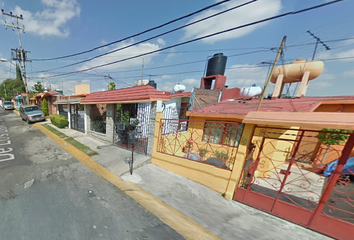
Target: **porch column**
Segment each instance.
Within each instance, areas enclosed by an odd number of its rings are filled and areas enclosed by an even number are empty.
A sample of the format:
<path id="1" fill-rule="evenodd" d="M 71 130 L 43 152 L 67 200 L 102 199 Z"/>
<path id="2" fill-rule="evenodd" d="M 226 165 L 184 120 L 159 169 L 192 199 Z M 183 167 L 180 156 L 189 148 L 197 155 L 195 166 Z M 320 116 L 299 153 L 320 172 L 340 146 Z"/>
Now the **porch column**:
<path id="1" fill-rule="evenodd" d="M 106 109 L 106 138 L 113 146 L 114 142 L 115 124 L 114 121 L 114 108 L 115 104 L 107 104 Z"/>
<path id="2" fill-rule="evenodd" d="M 68 115 L 69 129 L 71 129 L 71 106 L 72 105 L 68 104 Z"/>
<path id="3" fill-rule="evenodd" d="M 251 143 L 254 132 L 255 125 L 253 124 L 246 124 L 244 128 L 238 148 L 237 154 L 235 160 L 229 180 L 226 191 L 223 196 L 228 200 L 232 200 L 236 187 L 242 175 L 244 162 L 246 158 L 250 144 Z"/>
<path id="4" fill-rule="evenodd" d="M 91 109 L 92 109 L 91 105 L 89 105 L 85 104 L 84 107 L 84 118 L 85 134 L 87 134 L 91 129 L 91 123 L 92 125 L 91 118 Z"/>
<path id="5" fill-rule="evenodd" d="M 155 127 L 156 116 L 157 108 L 157 102 L 155 101 L 153 102 L 151 102 L 151 107 L 149 127 L 148 142 L 147 151 L 147 155 L 152 156 L 153 149 L 154 145 Z"/>

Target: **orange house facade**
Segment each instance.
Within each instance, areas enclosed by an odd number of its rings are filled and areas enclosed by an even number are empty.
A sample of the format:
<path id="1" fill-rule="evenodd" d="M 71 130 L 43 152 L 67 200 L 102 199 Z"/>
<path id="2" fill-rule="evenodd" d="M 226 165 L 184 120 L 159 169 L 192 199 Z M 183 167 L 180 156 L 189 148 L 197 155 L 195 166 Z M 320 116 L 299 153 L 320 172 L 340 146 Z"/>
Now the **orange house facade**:
<path id="1" fill-rule="evenodd" d="M 354 128 L 354 96 L 344 96 L 342 97 L 315 97 L 291 99 L 265 99 L 259 111 L 255 111 L 259 100 L 255 99 L 247 101 L 242 100 L 226 101 L 187 112 L 189 119 L 174 120 L 164 119 L 162 113 L 157 113 L 152 163 L 202 184 L 223 195 L 226 199 L 238 201 L 257 208 L 303 226 L 336 238 L 349 239 L 348 232 L 354 231 L 354 208 L 350 201 L 354 191 L 354 183 L 350 182 L 351 176 L 340 174 L 348 159 L 353 156 L 354 136 L 352 132 Z M 324 135 L 328 138 L 337 138 L 334 129 L 346 130 L 340 133 L 343 140 L 330 147 L 326 154 L 319 136 Z M 312 166 L 317 165 L 326 166 L 324 164 L 338 160 L 336 170 L 326 177 L 322 172 Z M 328 228 L 329 224 L 336 227 Z"/>

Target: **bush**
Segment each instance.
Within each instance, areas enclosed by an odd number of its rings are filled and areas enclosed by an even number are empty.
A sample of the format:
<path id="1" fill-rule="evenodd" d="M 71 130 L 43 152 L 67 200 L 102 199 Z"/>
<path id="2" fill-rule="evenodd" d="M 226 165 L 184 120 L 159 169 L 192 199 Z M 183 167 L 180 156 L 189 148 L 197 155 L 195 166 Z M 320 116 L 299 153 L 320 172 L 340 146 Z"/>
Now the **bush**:
<path id="1" fill-rule="evenodd" d="M 61 115 L 50 115 L 50 119 L 53 125 L 57 126 L 59 128 L 64 128 L 68 126 L 69 124 L 69 122 L 66 117 L 65 117 Z"/>
<path id="2" fill-rule="evenodd" d="M 47 98 L 44 98 L 42 104 L 42 111 L 46 117 L 47 116 L 49 115 L 48 104 Z"/>

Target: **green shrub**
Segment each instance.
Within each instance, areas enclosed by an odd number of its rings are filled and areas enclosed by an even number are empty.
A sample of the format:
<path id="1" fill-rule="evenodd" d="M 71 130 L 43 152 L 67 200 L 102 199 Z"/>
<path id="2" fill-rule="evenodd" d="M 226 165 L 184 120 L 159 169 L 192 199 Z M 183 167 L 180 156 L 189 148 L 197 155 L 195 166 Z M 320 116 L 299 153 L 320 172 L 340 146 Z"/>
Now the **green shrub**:
<path id="1" fill-rule="evenodd" d="M 53 125 L 57 126 L 59 128 L 64 128 L 68 126 L 69 124 L 69 122 L 66 117 L 65 117 L 61 115 L 50 115 L 50 119 Z"/>
<path id="2" fill-rule="evenodd" d="M 49 115 L 48 104 L 47 98 L 44 98 L 42 104 L 42 111 L 46 117 L 47 116 Z"/>

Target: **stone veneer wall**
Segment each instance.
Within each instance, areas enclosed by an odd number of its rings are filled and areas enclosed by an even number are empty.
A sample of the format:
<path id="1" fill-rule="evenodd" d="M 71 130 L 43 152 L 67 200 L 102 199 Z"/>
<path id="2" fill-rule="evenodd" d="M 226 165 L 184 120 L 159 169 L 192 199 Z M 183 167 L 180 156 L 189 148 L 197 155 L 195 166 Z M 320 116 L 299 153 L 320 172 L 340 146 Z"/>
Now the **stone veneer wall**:
<path id="1" fill-rule="evenodd" d="M 149 126 L 148 142 L 147 151 L 147 155 L 151 156 L 153 151 L 154 143 L 155 125 L 156 116 L 157 108 L 157 102 L 155 101 L 151 103 L 150 121 Z"/>

